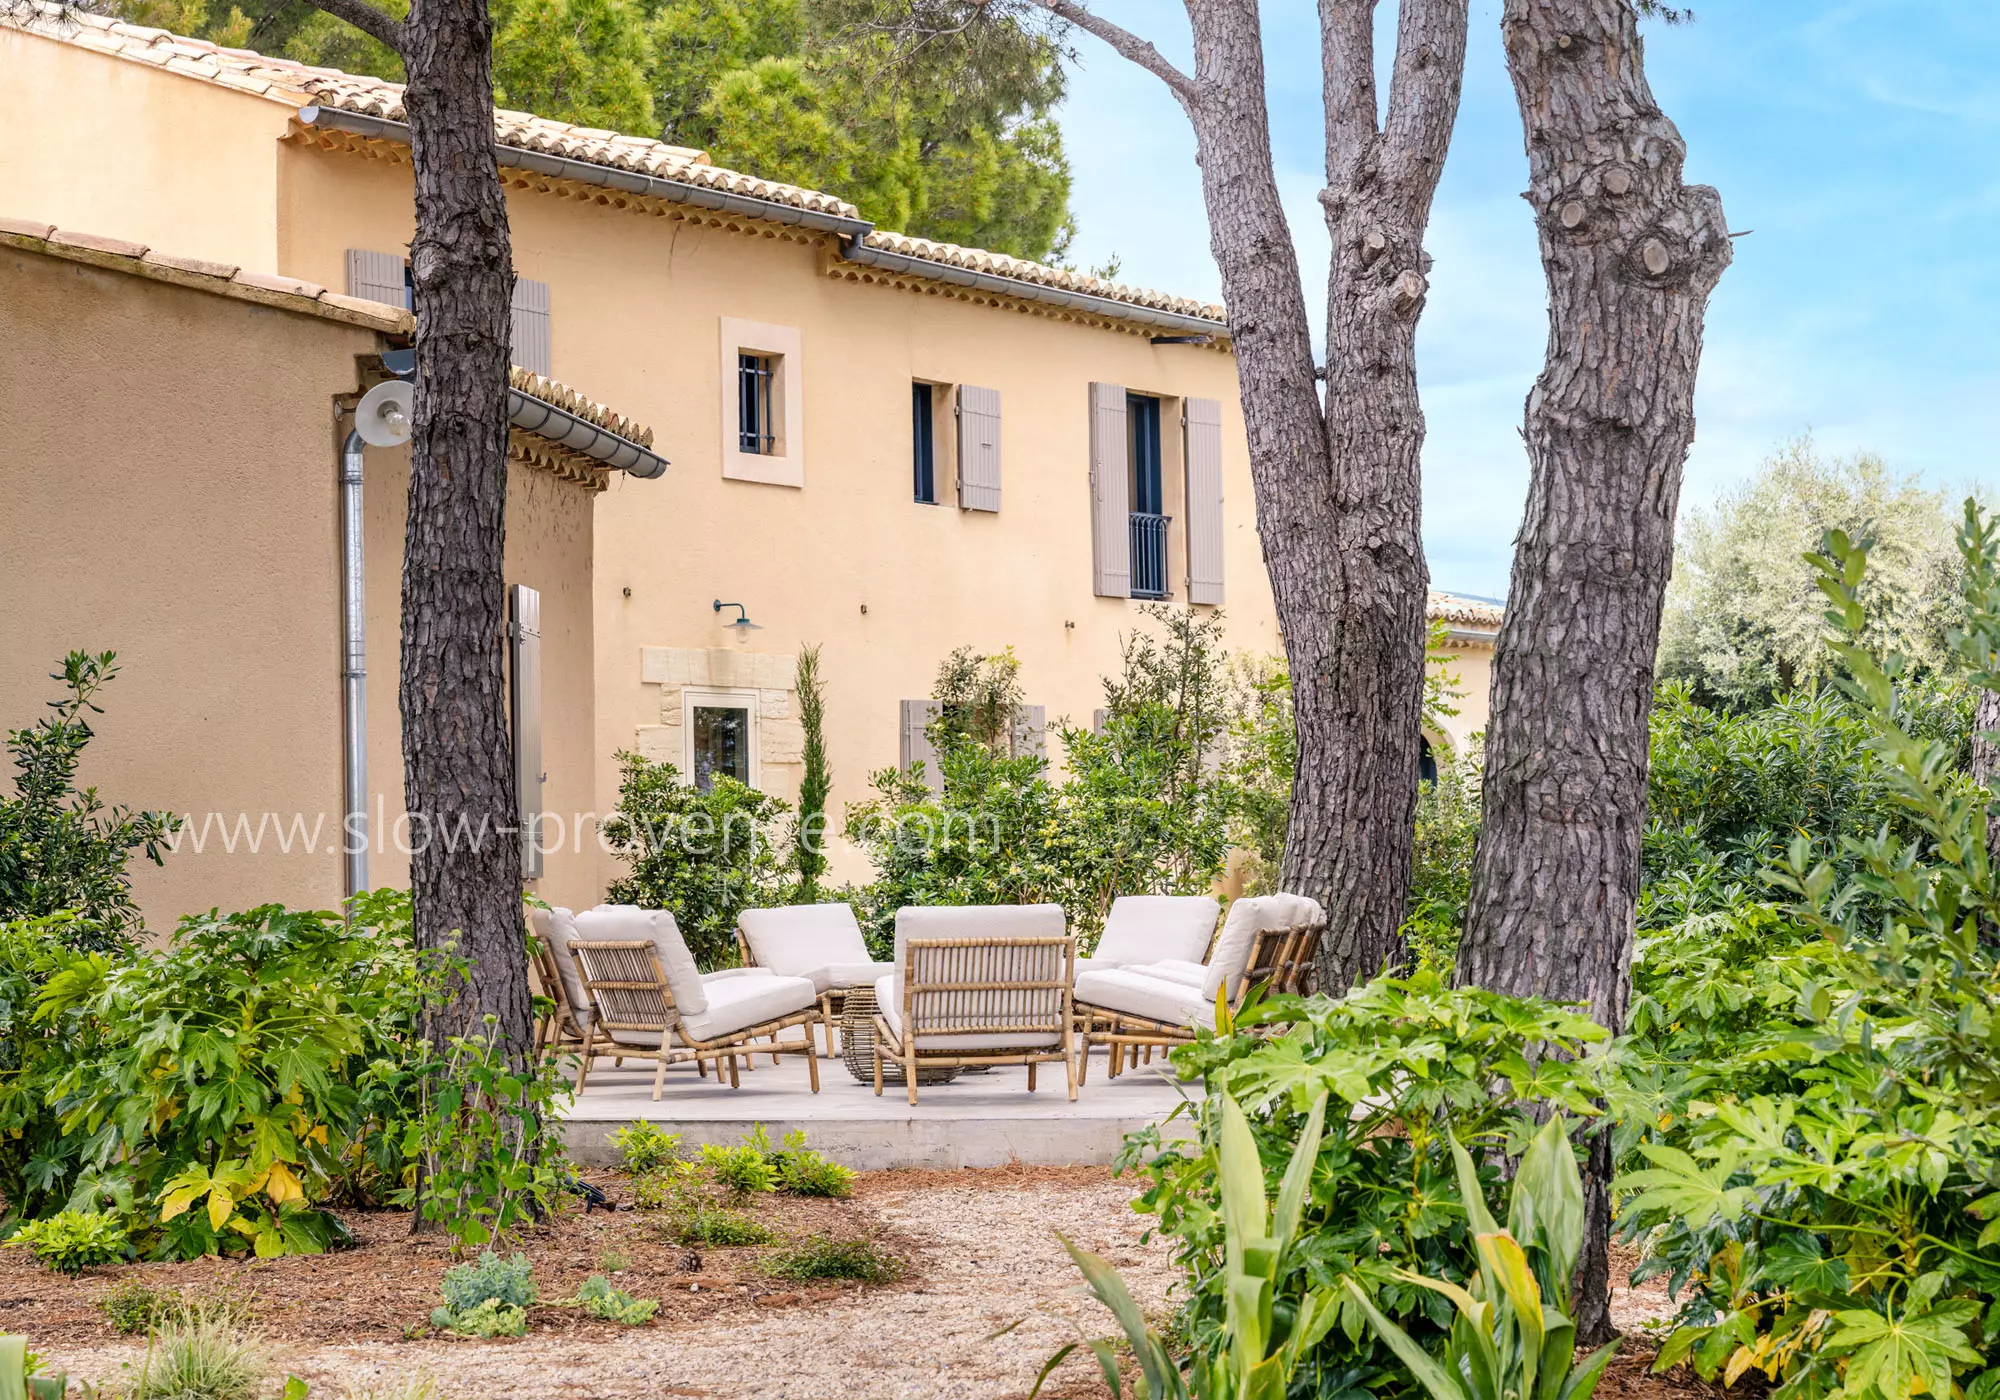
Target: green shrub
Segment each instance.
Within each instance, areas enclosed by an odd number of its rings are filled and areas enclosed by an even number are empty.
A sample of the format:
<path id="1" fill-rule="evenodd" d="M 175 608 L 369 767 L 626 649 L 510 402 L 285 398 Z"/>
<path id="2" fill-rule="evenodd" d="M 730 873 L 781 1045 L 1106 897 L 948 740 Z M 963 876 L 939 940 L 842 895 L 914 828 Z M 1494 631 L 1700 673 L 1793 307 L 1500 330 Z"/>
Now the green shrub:
<path id="1" fill-rule="evenodd" d="M 67 911 L 77 917 L 64 926 L 73 946 L 100 951 L 127 951 L 143 924 L 131 894 L 127 863 L 138 851 L 158 865 L 179 821 L 168 814 L 105 805 L 94 788 L 77 788 L 75 779 L 85 746 L 95 736 L 87 716 L 101 712 L 97 694 L 117 677 L 114 653 L 71 652 L 53 678 L 68 692 L 31 726 L 8 732 L 5 741 L 15 771 L 11 795 L 0 794 L 0 922 L 44 917 Z"/>
<path id="2" fill-rule="evenodd" d="M 630 874 L 609 883 L 606 900 L 674 911 L 678 927 L 700 966 L 710 968 L 736 964 L 735 922 L 742 909 L 778 903 L 783 884 L 779 824 L 787 805 L 729 777 L 717 774 L 706 791 L 682 781 L 677 768 L 627 751 L 617 754 L 621 775 L 617 810 L 603 822 L 602 835 L 609 847 L 630 863 Z"/>
<path id="3" fill-rule="evenodd" d="M 517 1252 L 507 1260 L 489 1250 L 482 1253 L 476 1262 L 457 1265 L 447 1270 L 440 1285 L 440 1291 L 447 1307 L 457 1312 L 468 1311 L 489 1300 L 514 1308 L 526 1308 L 536 1301 L 539 1294 L 532 1275 L 532 1267 L 525 1254 Z"/>
<path id="4" fill-rule="evenodd" d="M 462 1310 L 445 1307 L 434 1308 L 430 1320 L 432 1326 L 442 1331 L 480 1338 L 523 1336 L 527 1327 L 526 1308 L 504 1304 L 497 1299 L 489 1297 L 475 1306 Z"/>
<path id="5" fill-rule="evenodd" d="M 694 1162 L 681 1160 L 639 1176 L 634 1183 L 635 1206 L 642 1211 L 669 1211 L 685 1209 L 702 1198 L 702 1181 L 700 1167 Z"/>
<path id="6" fill-rule="evenodd" d="M 521 1224 L 551 1215 L 560 1199 L 564 1154 L 558 1105 L 573 1092 L 557 1056 L 546 1056 L 525 1071 L 497 1040 L 497 1017 L 488 1014 L 484 1034 L 451 1038 L 444 1053 L 417 1061 L 408 1071 L 419 1086 L 421 1109 L 403 1128 L 402 1153 L 423 1164 L 421 1193 L 413 1186 L 391 1198 L 419 1209 L 425 1219 L 440 1223 L 461 1248 L 508 1238 Z"/>
<path id="7" fill-rule="evenodd" d="M 1987 1255 L 2000 1229 L 2000 1056 L 1991 1009 L 2000 990 L 2000 955 L 1988 935 L 2000 922 L 2000 885 L 1985 850 L 1990 795 L 1968 779 L 1952 736 L 1928 732 L 1907 707 L 1901 667 L 1864 647 L 1866 546 L 1832 534 L 1817 561 L 1852 711 L 1866 729 L 1867 777 L 1901 813 L 1899 822 L 1841 834 L 1833 847 L 1810 831 L 1794 835 L 1773 878 L 1790 895 L 1775 937 L 1740 962 L 1736 981 L 1684 954 L 1687 980 L 1660 997 L 1669 1028 L 1695 1017 L 1708 1067 L 1645 1080 L 1627 1128 L 1647 1166 L 1620 1175 L 1622 1229 L 1647 1236 L 1650 1269 L 1694 1285 L 1658 1365 L 1691 1359 L 1700 1374 L 1733 1380 L 1756 1368 L 1784 1399 L 1995 1393 L 2000 1371 L 1983 1369 L 2000 1303 L 2000 1274 Z M 1962 536 L 1965 624 L 1950 640 L 1972 685 L 2000 687 L 2000 531 L 1970 504 Z"/>
<path id="8" fill-rule="evenodd" d="M 97 1306 L 114 1332 L 121 1335 L 134 1335 L 148 1333 L 164 1322 L 181 1317 L 189 1310 L 178 1292 L 153 1288 L 135 1279 L 126 1279 L 117 1283 L 98 1300 Z"/>
<path id="9" fill-rule="evenodd" d="M 775 1276 L 798 1282 L 825 1281 L 854 1281 L 875 1284 L 895 1282 L 905 1271 L 902 1260 L 867 1239 L 839 1240 L 824 1236 L 814 1236 L 804 1241 L 789 1245 L 772 1256 L 765 1266 Z"/>
<path id="10" fill-rule="evenodd" d="M 107 1264 L 124 1256 L 128 1243 L 125 1229 L 115 1212 L 65 1210 L 51 1217 L 22 1224 L 6 1244 L 28 1249 L 45 1268 L 73 1276 L 87 1269 Z"/>
<path id="11" fill-rule="evenodd" d="M 642 1120 L 612 1132 L 609 1140 L 618 1153 L 624 1170 L 635 1175 L 650 1172 L 675 1162 L 679 1157 L 680 1135 L 664 1130 L 654 1123 Z"/>
<path id="12" fill-rule="evenodd" d="M 798 1196 L 844 1198 L 851 1194 L 855 1172 L 806 1147 L 804 1131 L 795 1131 L 785 1136 L 783 1149 L 773 1154 L 771 1159 L 777 1169 L 777 1186 L 780 1191 Z"/>
<path id="13" fill-rule="evenodd" d="M 1300 1243 L 1270 1280 L 1277 1308 L 1290 1311 L 1325 1282 L 1352 1275 L 1377 1307 L 1426 1346 L 1442 1345 L 1451 1317 L 1444 1301 L 1402 1282 L 1397 1271 L 1458 1280 L 1469 1245 L 1466 1212 L 1458 1197 L 1450 1137 L 1488 1149 L 1521 1150 L 1537 1130 L 1536 1114 L 1551 1106 L 1576 1117 L 1590 1116 L 1606 1075 L 1601 1057 L 1583 1054 L 1605 1034 L 1585 1016 L 1546 1003 L 1446 985 L 1432 972 L 1404 979 L 1378 978 L 1339 1000 L 1283 998 L 1246 1003 L 1241 1022 L 1272 1034 L 1237 1033 L 1232 1024 L 1174 1051 L 1170 1059 L 1184 1080 L 1205 1079 L 1208 1094 L 1196 1104 L 1193 1141 L 1163 1141 L 1157 1126 L 1128 1137 L 1117 1165 L 1145 1179 L 1135 1208 L 1155 1216 L 1184 1274 L 1185 1302 L 1178 1325 L 1196 1357 L 1220 1357 L 1230 1305 L 1221 1170 L 1224 1098 L 1240 1106 L 1262 1159 L 1275 1174 L 1293 1155 L 1322 1093 L 1331 1099 L 1301 1212 Z M 1298 1358 L 1302 1379 L 1337 1392 L 1393 1361 L 1368 1331 L 1358 1308 L 1341 1302 L 1342 1323 Z M 1498 1173 L 1487 1174 L 1482 1188 L 1498 1195 Z"/>
<path id="14" fill-rule="evenodd" d="M 575 1302 L 581 1305 L 594 1317 L 635 1326 L 644 1324 L 653 1317 L 659 1306 L 659 1299 L 640 1299 L 614 1287 L 602 1274 L 591 1274 L 579 1288 Z"/>
<path id="15" fill-rule="evenodd" d="M 700 1150 L 701 1160 L 719 1184 L 738 1196 L 770 1192 L 776 1190 L 778 1171 L 770 1159 L 767 1143 L 758 1141 L 763 1132 L 761 1125 L 753 1130 L 752 1140 L 731 1147 L 705 1143 Z"/>
<path id="16" fill-rule="evenodd" d="M 705 1206 L 698 1206 L 675 1218 L 670 1232 L 683 1243 L 725 1247 L 746 1247 L 767 1244 L 773 1237 L 771 1231 L 760 1223 L 739 1211 Z"/>
<path id="17" fill-rule="evenodd" d="M 139 1394 L 165 1400 L 255 1400 L 267 1375 L 268 1358 L 260 1341 L 239 1331 L 232 1315 L 199 1309 L 160 1325 L 149 1346 L 140 1381 Z"/>

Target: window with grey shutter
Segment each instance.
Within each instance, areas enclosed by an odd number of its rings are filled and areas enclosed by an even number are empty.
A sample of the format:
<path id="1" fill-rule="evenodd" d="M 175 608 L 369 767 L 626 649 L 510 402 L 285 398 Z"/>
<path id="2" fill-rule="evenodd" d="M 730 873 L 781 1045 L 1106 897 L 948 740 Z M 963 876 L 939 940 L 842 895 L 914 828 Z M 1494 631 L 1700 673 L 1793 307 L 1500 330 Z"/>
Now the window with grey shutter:
<path id="1" fill-rule="evenodd" d="M 1130 472 L 1126 390 L 1122 386 L 1093 382 L 1089 386 L 1090 423 L 1089 438 L 1094 586 L 1096 596 L 1131 597 L 1130 538 Z"/>
<path id="2" fill-rule="evenodd" d="M 942 792 L 942 776 L 937 753 L 931 741 L 930 725 L 941 716 L 941 704 L 934 700 L 904 700 L 900 702 L 899 769 L 907 773 L 920 761 L 924 767 L 924 782 L 934 792 Z"/>
<path id="3" fill-rule="evenodd" d="M 1094 734 L 1102 734 L 1107 727 L 1111 714 L 1109 707 L 1099 707 L 1093 710 L 1093 717 L 1092 726 Z"/>
<path id="4" fill-rule="evenodd" d="M 522 857 L 522 876 L 530 880 L 543 874 L 543 853 L 539 839 L 544 775 L 542 768 L 542 695 L 538 590 L 514 584 L 510 590 L 510 646 L 512 737 L 515 760 Z"/>
<path id="5" fill-rule="evenodd" d="M 957 392 L 959 504 L 962 509 L 998 512 L 1001 508 L 1001 397 L 999 391 L 961 384 Z"/>
<path id="6" fill-rule="evenodd" d="M 1188 597 L 1191 604 L 1220 604 L 1224 601 L 1223 576 L 1222 417 L 1220 401 L 1192 398 L 1185 400 L 1185 479 Z"/>
<path id="7" fill-rule="evenodd" d="M 514 290 L 511 311 L 512 333 L 512 363 L 544 377 L 552 377 L 550 295 L 548 283 L 517 277 Z"/>
<path id="8" fill-rule="evenodd" d="M 346 254 L 346 295 L 409 309 L 411 305 L 406 274 L 406 260 L 403 254 L 347 249 Z"/>
<path id="9" fill-rule="evenodd" d="M 1046 735 L 1047 727 L 1046 706 L 1035 705 L 1017 707 L 1010 738 L 1013 756 L 1017 758 L 1032 754 L 1038 757 L 1046 757 Z"/>

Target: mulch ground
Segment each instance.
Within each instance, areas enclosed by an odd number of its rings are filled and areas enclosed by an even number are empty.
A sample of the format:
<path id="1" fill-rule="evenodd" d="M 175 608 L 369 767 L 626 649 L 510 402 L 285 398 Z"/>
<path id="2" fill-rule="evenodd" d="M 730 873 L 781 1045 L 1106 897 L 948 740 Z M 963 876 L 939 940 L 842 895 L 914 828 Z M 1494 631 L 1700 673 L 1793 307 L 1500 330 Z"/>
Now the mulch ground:
<path id="1" fill-rule="evenodd" d="M 438 1305 L 441 1275 L 456 1262 L 444 1236 L 411 1236 L 411 1215 L 401 1211 L 338 1211 L 357 1246 L 323 1255 L 268 1259 L 214 1257 L 182 1262 L 137 1263 L 93 1269 L 73 1281 L 40 1269 L 24 1250 L 0 1250 L 0 1329 L 56 1343 L 106 1341 L 114 1335 L 97 1303 L 115 1286 L 129 1279 L 192 1300 L 214 1300 L 246 1311 L 262 1333 L 277 1342 L 350 1342 L 411 1339 Z M 660 1298 L 659 1322 L 828 1302 L 856 1290 L 857 1285 L 803 1284 L 772 1277 L 762 1266 L 771 1249 L 687 1246 L 667 1235 L 662 1216 L 647 1211 L 576 1209 L 522 1232 L 514 1245 L 531 1255 L 543 1301 L 529 1311 L 535 1332 L 620 1332 L 621 1324 L 597 1320 L 578 1308 L 552 1305 L 548 1300 L 569 1297 L 592 1272 L 604 1273 L 629 1294 Z M 742 1207 L 784 1241 L 820 1235 L 842 1240 L 870 1239 L 903 1261 L 906 1273 L 891 1289 L 921 1286 L 922 1249 L 883 1226 L 855 1201 L 764 1196 Z M 584 1173 L 618 1205 L 630 1204 L 630 1182 L 616 1174 Z M 870 1191 L 870 1177 L 902 1175 L 882 1172 L 860 1178 L 856 1199 Z"/>

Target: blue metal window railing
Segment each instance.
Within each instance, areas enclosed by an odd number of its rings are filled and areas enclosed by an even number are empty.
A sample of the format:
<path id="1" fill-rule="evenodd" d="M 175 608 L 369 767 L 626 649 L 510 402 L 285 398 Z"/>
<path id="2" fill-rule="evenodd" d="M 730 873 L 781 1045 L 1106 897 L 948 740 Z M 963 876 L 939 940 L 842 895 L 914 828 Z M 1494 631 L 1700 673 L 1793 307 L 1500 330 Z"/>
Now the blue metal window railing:
<path id="1" fill-rule="evenodd" d="M 1167 595 L 1167 542 L 1170 517 L 1164 514 L 1132 512 L 1130 518 L 1131 597 L 1163 600 Z"/>
<path id="2" fill-rule="evenodd" d="M 773 424 L 774 372 L 773 356 L 739 353 L 739 451 L 759 455 L 775 455 L 775 434 Z"/>

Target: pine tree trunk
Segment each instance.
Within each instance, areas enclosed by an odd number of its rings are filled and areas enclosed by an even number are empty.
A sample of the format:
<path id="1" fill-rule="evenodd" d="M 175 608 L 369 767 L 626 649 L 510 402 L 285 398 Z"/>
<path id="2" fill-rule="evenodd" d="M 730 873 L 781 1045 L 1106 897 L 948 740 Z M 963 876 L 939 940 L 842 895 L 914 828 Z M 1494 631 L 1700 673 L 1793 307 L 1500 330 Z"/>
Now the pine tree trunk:
<path id="1" fill-rule="evenodd" d="M 1424 422 L 1417 398 L 1412 344 L 1424 296 L 1422 237 L 1457 104 L 1464 52 L 1466 7 L 1446 0 L 1405 0 L 1388 125 L 1378 130 L 1370 3 L 1323 0 L 1328 186 L 1321 196 L 1333 242 L 1325 403 L 1320 401 L 1301 279 L 1273 171 L 1257 8 L 1248 0 L 1190 3 L 1197 61 L 1193 92 L 1181 94 L 1195 129 L 1212 243 L 1228 305 L 1262 542 L 1292 678 L 1299 755 L 1280 880 L 1285 889 L 1316 898 L 1328 911 L 1321 984 L 1339 990 L 1400 957 L 1416 794 L 1428 578 L 1420 541 L 1420 454 Z"/>
<path id="2" fill-rule="evenodd" d="M 1548 360 L 1527 401 L 1525 431 L 1532 476 L 1494 668 L 1480 836 L 1458 974 L 1466 983 L 1583 1004 L 1602 1025 L 1619 1030 L 1626 1012 L 1645 805 L 1653 667 L 1685 455 L 1694 431 L 1692 405 L 1706 300 L 1731 258 L 1719 195 L 1681 182 L 1685 144 L 1651 97 L 1629 0 L 1506 0 L 1501 27 L 1523 123 L 1550 305 Z M 1607 1336 L 1608 1150 L 1592 1145 L 1589 1229 L 1577 1303 L 1580 1340 Z"/>
<path id="3" fill-rule="evenodd" d="M 418 947 L 434 950 L 453 942 L 471 970 L 455 1001 L 430 1010 L 432 1038 L 485 1030 L 483 1015 L 498 1017 L 493 1031 L 522 1055 L 531 1042 L 516 798 L 505 684 L 506 616 L 503 559 L 507 466 L 506 404 L 513 277 L 507 214 L 495 160 L 490 62 L 491 24 L 484 0 L 417 0 L 402 31 L 415 185 L 416 234 L 412 246 L 416 318 L 417 386 L 403 586 L 400 697 L 408 808 L 417 841 L 411 864 Z"/>

